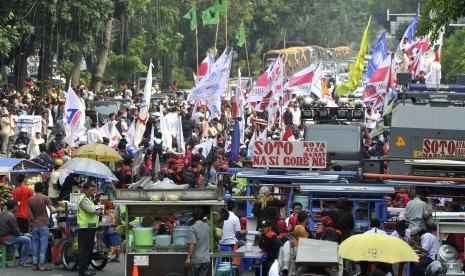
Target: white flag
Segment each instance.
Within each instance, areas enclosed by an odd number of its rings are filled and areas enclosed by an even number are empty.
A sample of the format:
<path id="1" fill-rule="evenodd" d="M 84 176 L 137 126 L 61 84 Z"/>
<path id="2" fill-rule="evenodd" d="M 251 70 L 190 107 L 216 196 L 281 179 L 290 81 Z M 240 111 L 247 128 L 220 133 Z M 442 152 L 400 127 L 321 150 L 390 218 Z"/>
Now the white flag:
<path id="1" fill-rule="evenodd" d="M 179 118 L 179 123 L 178 132 L 176 136 L 177 140 L 178 152 L 182 154 L 186 153 L 185 152 L 185 147 L 186 147 L 183 134 L 182 125 L 182 120 L 180 115 Z"/>
<path id="2" fill-rule="evenodd" d="M 231 60 L 232 56 L 232 50 L 227 53 L 228 49 L 226 49 L 217 61 L 213 65 L 213 67 L 206 77 L 202 78 L 197 84 L 191 93 L 189 94 L 187 99 L 188 101 L 202 99 L 207 99 L 211 98 L 216 95 L 220 95 L 224 92 L 225 86 L 228 80 L 230 73 Z"/>
<path id="3" fill-rule="evenodd" d="M 134 145 L 135 132 L 135 121 L 132 122 L 130 126 L 126 132 L 126 134 L 125 138 L 127 142 L 127 146 L 131 146 Z"/>
<path id="4" fill-rule="evenodd" d="M 78 147 L 80 143 L 80 139 L 85 135 L 85 108 L 73 89 L 72 90 L 71 85 L 68 90 L 68 96 L 65 104 L 63 120 L 64 124 L 65 132 L 65 142 L 71 147 Z"/>
<path id="5" fill-rule="evenodd" d="M 108 138 L 109 140 L 109 146 L 112 147 L 113 147 L 118 144 L 122 137 L 117 128 L 113 125 L 110 130 L 109 124 L 108 122 L 100 128 L 100 130 L 102 134 L 102 136 Z"/>
<path id="6" fill-rule="evenodd" d="M 149 118 L 149 114 L 148 109 L 149 111 L 150 102 L 152 87 L 152 70 L 153 64 L 150 62 L 147 74 L 146 82 L 144 88 L 144 95 L 141 100 L 140 105 L 140 109 L 138 118 L 134 121 L 136 122 L 135 127 L 135 133 L 133 141 L 135 146 L 138 147 L 143 137 L 143 135 L 146 129 L 146 124 Z"/>

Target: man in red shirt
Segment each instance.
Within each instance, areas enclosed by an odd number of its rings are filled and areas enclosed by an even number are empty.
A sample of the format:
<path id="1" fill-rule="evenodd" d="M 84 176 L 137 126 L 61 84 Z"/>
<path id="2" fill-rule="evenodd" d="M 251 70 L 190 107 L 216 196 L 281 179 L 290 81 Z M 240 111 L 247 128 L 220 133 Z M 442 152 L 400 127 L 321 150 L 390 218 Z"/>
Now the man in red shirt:
<path id="1" fill-rule="evenodd" d="M 17 219 L 18 226 L 21 233 L 28 233 L 29 231 L 28 223 L 29 207 L 28 201 L 34 194 L 33 190 L 27 186 L 27 182 L 26 175 L 20 174 L 16 177 L 17 183 L 18 181 L 19 186 L 14 189 L 12 193 L 13 199 L 19 203 L 19 206 L 15 212 L 15 216 Z"/>

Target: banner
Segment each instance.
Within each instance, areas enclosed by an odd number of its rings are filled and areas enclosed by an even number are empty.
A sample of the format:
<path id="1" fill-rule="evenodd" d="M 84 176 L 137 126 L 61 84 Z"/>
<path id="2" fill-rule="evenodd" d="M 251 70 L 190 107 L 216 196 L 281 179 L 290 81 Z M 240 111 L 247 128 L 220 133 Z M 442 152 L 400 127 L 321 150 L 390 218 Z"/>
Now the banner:
<path id="1" fill-rule="evenodd" d="M 68 94 L 67 99 L 65 104 L 63 120 L 65 131 L 65 136 L 64 140 L 68 145 L 70 147 L 78 147 L 80 143 L 81 138 L 85 135 L 86 128 L 85 127 L 85 108 L 80 99 L 75 92 L 70 86 L 68 90 Z"/>
<path id="2" fill-rule="evenodd" d="M 422 149 L 423 157 L 432 158 L 465 158 L 465 141 L 461 140 L 452 140 L 430 139 L 423 139 L 423 147 Z"/>
<path id="3" fill-rule="evenodd" d="M 203 78 L 198 82 L 193 90 L 188 96 L 187 100 L 189 101 L 202 99 L 202 100 L 211 98 L 216 95 L 221 95 L 225 90 L 225 86 L 228 80 L 230 73 L 231 60 L 232 56 L 232 51 L 228 52 L 227 48 L 223 53 L 213 65 L 213 67 L 206 77 Z"/>
<path id="4" fill-rule="evenodd" d="M 327 146 L 326 142 L 318 141 L 254 141 L 253 164 L 254 167 L 278 167 L 280 168 L 284 167 L 289 168 L 326 168 L 326 162 Z"/>
<path id="5" fill-rule="evenodd" d="M 144 88 L 144 92 L 140 102 L 140 109 L 138 118 L 135 121 L 136 124 L 135 127 L 134 146 L 138 147 L 142 140 L 144 133 L 146 129 L 146 125 L 149 118 L 149 111 L 148 113 L 149 108 L 152 88 L 152 70 L 153 64 L 150 62 L 147 74 L 146 81 Z M 128 144 L 131 145 L 133 144 Z"/>

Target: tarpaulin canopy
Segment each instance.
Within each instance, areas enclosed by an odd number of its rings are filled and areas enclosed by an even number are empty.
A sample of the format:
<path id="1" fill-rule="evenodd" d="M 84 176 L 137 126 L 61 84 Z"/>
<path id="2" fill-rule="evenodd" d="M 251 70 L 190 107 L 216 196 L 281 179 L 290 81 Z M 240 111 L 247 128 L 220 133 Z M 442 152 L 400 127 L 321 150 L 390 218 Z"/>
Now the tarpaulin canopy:
<path id="1" fill-rule="evenodd" d="M 6 175 L 10 173 L 38 173 L 47 171 L 49 170 L 45 167 L 28 160 L 24 159 L 10 158 L 0 158 L 0 175 Z"/>

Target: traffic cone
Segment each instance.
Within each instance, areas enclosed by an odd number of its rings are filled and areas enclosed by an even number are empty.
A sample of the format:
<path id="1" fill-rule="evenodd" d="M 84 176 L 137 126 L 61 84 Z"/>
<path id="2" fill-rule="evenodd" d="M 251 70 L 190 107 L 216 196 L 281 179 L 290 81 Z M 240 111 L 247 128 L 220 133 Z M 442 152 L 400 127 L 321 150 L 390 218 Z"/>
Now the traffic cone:
<path id="1" fill-rule="evenodd" d="M 133 268 L 132 272 L 132 276 L 139 276 L 139 274 L 138 267 L 134 265 Z"/>

